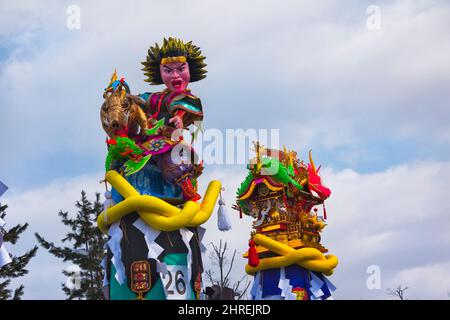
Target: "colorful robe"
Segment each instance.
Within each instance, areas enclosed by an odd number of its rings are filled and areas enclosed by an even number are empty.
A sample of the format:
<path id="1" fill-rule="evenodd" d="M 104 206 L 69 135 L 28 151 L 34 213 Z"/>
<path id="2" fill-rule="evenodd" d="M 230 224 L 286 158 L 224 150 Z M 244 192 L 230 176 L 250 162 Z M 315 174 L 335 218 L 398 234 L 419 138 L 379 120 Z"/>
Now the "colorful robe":
<path id="1" fill-rule="evenodd" d="M 148 262 L 149 270 L 147 282 L 150 287 L 140 297 L 146 299 L 177 299 L 186 300 L 199 299 L 202 289 L 202 282 L 201 275 L 203 271 L 202 256 L 207 248 L 201 243 L 205 229 L 200 227 L 194 228 L 184 228 L 174 231 L 168 232 L 156 230 L 149 226 L 134 212 L 126 216 L 119 222 L 112 224 L 109 230 L 110 239 L 107 244 L 107 255 L 102 263 L 106 270 L 104 285 L 109 285 L 109 296 L 111 300 L 120 300 L 135 299 L 140 296 L 133 291 L 135 276 L 132 272 L 132 264 L 136 262 Z M 154 155 L 149 163 L 140 171 L 126 178 L 131 185 L 142 194 L 182 201 L 182 193 L 179 186 L 170 182 L 177 176 L 181 175 L 190 170 L 188 166 L 177 166 L 173 173 L 174 177 L 166 177 L 159 166 L 155 166 L 153 161 L 165 161 L 169 152 L 177 143 L 173 141 L 167 135 L 156 135 L 137 142 L 142 146 L 147 149 L 149 154 Z M 146 93 L 139 95 L 146 103 L 141 106 L 148 116 L 158 120 L 164 118 L 167 126 L 173 126 L 167 122 L 179 110 L 185 111 L 183 118 L 185 127 L 196 121 L 201 121 L 203 117 L 201 101 L 188 91 L 177 93 L 165 91 L 156 93 Z M 116 190 L 112 189 L 112 198 L 116 204 L 124 199 Z M 147 277 L 147 273 L 138 277 Z"/>

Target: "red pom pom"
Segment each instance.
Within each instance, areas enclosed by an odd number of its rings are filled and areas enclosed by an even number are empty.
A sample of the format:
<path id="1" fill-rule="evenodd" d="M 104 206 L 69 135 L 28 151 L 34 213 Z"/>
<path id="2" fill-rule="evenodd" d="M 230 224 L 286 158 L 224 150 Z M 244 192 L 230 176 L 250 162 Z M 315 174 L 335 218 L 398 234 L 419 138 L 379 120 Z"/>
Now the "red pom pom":
<path id="1" fill-rule="evenodd" d="M 106 140 L 106 143 L 112 145 L 116 145 L 117 143 L 118 142 L 114 139 L 113 139 Z"/>
<path id="2" fill-rule="evenodd" d="M 259 259 L 258 254 L 256 250 L 256 245 L 253 239 L 249 241 L 248 260 L 248 264 L 252 267 L 257 267 L 259 264 Z"/>

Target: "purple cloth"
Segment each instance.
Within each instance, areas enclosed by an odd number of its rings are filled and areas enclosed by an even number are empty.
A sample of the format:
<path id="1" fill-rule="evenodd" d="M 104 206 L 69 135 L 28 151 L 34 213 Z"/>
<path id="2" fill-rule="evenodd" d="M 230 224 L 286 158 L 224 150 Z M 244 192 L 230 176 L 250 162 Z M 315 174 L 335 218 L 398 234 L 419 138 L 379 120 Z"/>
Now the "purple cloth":
<path id="1" fill-rule="evenodd" d="M 192 173 L 193 169 L 193 164 L 176 164 L 172 162 L 171 152 L 167 152 L 165 153 L 154 156 L 154 159 L 158 168 L 162 171 L 163 178 L 168 182 L 173 184 L 184 175 Z"/>

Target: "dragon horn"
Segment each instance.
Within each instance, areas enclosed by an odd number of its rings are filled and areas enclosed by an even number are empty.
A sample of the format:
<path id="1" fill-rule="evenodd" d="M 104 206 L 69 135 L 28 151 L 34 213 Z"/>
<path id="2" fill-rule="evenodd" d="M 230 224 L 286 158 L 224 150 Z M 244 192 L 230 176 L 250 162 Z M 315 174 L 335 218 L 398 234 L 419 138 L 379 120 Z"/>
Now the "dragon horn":
<path id="1" fill-rule="evenodd" d="M 294 166 L 293 161 L 293 155 L 292 151 L 289 151 L 289 165 L 293 167 Z"/>
<path id="2" fill-rule="evenodd" d="M 286 145 L 283 145 L 283 153 L 284 159 L 289 165 L 289 155 L 287 150 Z M 282 160 L 280 159 L 279 159 L 280 161 Z"/>
<path id="3" fill-rule="evenodd" d="M 112 74 L 110 82 L 107 87 L 109 87 L 113 82 L 117 80 L 118 77 L 116 69 L 115 69 L 113 74 Z"/>
<path id="4" fill-rule="evenodd" d="M 312 158 L 312 150 L 310 150 L 309 153 L 309 157 L 310 163 L 314 173 L 316 173 L 316 168 L 314 162 Z"/>

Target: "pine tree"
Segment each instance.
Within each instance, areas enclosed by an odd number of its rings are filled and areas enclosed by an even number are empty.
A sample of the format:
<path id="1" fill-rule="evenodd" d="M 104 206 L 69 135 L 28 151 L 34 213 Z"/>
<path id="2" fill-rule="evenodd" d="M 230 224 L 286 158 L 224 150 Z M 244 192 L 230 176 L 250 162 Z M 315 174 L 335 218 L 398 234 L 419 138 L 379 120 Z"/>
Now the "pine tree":
<path id="1" fill-rule="evenodd" d="M 80 268 L 79 276 L 77 274 L 77 285 L 72 288 L 62 282 L 62 289 L 69 300 L 76 299 L 99 300 L 104 298 L 102 291 L 103 270 L 100 265 L 105 253 L 104 247 L 107 239 L 97 227 L 96 221 L 98 216 L 102 210 L 102 205 L 100 202 L 100 194 L 97 193 L 94 203 L 89 202 L 84 191 L 81 192 L 81 200 L 76 202 L 77 214 L 74 219 L 70 218 L 68 213 L 61 210 L 58 214 L 61 218 L 62 223 L 71 229 L 61 241 L 71 243 L 71 247 L 66 246 L 59 247 L 47 241 L 37 233 L 35 234 L 40 244 L 54 256 L 61 259 L 65 262 L 69 261 Z M 74 277 L 73 272 L 63 270 L 62 273 L 68 277 Z"/>
<path id="2" fill-rule="evenodd" d="M 12 279 L 21 277 L 28 273 L 26 267 L 30 261 L 36 254 L 38 247 L 37 246 L 20 256 L 13 256 L 11 263 L 7 264 L 0 268 L 0 300 L 8 300 L 6 299 L 20 300 L 24 292 L 24 286 L 21 285 L 13 291 L 12 289 L 7 289 Z M 18 241 L 20 234 L 24 232 L 28 227 L 28 222 L 23 225 L 19 224 L 12 228 L 3 235 L 3 243 L 7 242 L 14 245 Z M 0 218 L 5 219 L 6 213 L 7 205 L 0 205 Z"/>

